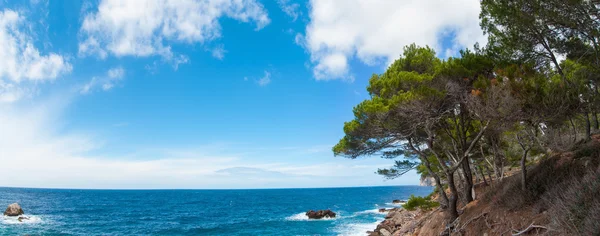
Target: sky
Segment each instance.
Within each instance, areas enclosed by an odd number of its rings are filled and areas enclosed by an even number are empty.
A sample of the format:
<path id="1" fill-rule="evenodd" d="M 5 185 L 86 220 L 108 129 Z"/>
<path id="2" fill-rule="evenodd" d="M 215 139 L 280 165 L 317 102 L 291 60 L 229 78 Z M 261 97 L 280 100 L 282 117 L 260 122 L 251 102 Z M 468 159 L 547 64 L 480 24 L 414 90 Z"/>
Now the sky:
<path id="1" fill-rule="evenodd" d="M 372 74 L 384 72 L 387 66 L 401 55 L 404 46 L 413 43 L 434 48 L 440 58 L 456 56 L 461 49 L 472 48 L 475 43 L 485 44 L 485 37 L 479 27 L 479 0 L 439 0 L 419 1 L 357 0 L 305 1 L 281 0 L 140 0 L 58 1 L 33 0 L 29 1 L 0 1 L 0 158 L 0 186 L 15 187 L 141 189 L 185 189 L 276 188 L 417 185 L 420 179 L 414 171 L 394 180 L 386 180 L 374 173 L 379 168 L 391 167 L 393 161 L 373 156 L 353 160 L 333 155 L 331 149 L 343 135 L 343 124 L 353 118 L 352 107 L 370 97 L 365 88 Z"/>

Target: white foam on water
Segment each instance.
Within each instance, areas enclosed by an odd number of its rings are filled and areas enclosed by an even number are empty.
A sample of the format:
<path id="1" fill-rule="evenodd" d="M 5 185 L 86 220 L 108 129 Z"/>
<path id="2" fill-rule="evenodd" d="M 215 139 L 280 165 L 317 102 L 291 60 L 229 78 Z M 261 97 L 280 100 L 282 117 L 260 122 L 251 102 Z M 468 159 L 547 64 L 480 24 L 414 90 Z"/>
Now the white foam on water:
<path id="1" fill-rule="evenodd" d="M 385 205 L 398 207 L 403 205 L 406 203 L 404 202 L 400 203 L 385 203 Z"/>
<path id="2" fill-rule="evenodd" d="M 366 214 L 370 214 L 385 215 L 389 212 L 385 211 L 387 212 L 379 212 L 379 208 L 375 208 L 377 209 L 373 209 L 357 212 L 356 215 Z"/>
<path id="3" fill-rule="evenodd" d="M 334 229 L 335 233 L 339 236 L 364 236 L 368 235 L 366 231 L 371 231 L 375 230 L 380 221 L 374 221 L 376 222 L 366 223 L 354 223 L 341 225 L 337 227 Z"/>
<path id="4" fill-rule="evenodd" d="M 43 222 L 41 218 L 39 216 L 29 215 L 23 215 L 19 216 L 3 216 L 1 219 L 1 223 L 4 224 L 35 224 Z M 21 221 L 18 220 L 19 217 L 26 217 L 29 219 L 24 219 Z"/>
<path id="5" fill-rule="evenodd" d="M 302 213 L 295 214 L 291 216 L 285 218 L 286 220 L 291 221 L 316 221 L 331 220 L 335 220 L 340 217 L 339 214 L 335 217 L 337 218 L 331 218 L 313 219 L 309 219 L 307 215 L 306 217 L 306 212 L 300 212 Z"/>

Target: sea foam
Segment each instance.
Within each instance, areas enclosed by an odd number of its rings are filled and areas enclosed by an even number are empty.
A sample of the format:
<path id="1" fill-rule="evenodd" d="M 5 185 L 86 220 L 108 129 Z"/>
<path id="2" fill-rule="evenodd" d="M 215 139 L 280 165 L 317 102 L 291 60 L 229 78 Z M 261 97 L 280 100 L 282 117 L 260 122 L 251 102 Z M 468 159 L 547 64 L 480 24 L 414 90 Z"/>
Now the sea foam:
<path id="1" fill-rule="evenodd" d="M 385 215 L 389 212 L 385 211 L 387 212 L 379 212 L 379 208 L 375 209 L 373 209 L 362 211 L 356 213 L 357 215 L 364 214 L 370 214 Z"/>
<path id="2" fill-rule="evenodd" d="M 363 236 L 367 235 L 366 231 L 371 231 L 375 230 L 380 221 L 379 220 L 371 223 L 356 223 L 344 224 L 334 228 L 334 232 L 339 236 Z"/>
<path id="3" fill-rule="evenodd" d="M 8 216 L 3 216 L 1 221 L 3 225 L 4 224 L 32 224 L 41 223 L 42 221 L 42 219 L 40 217 L 32 215 L 24 215 L 16 217 Z M 29 219 L 20 221 L 17 219 L 20 217 L 26 217 Z"/>
<path id="4" fill-rule="evenodd" d="M 295 214 L 291 216 L 285 218 L 286 220 L 291 221 L 311 221 L 330 220 L 335 220 L 335 219 L 340 217 L 338 212 L 338 216 L 335 218 L 331 218 L 313 219 L 309 219 L 305 212 L 300 212 L 302 213 Z"/>

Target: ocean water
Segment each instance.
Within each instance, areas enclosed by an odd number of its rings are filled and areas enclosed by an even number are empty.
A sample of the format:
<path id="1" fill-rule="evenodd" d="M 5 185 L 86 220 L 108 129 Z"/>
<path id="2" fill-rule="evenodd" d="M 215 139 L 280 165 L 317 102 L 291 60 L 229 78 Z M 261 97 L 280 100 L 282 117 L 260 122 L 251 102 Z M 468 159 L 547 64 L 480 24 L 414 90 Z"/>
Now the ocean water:
<path id="1" fill-rule="evenodd" d="M 322 188 L 314 189 L 273 189 L 251 190 L 87 190 L 0 188 L 0 206 L 3 210 L 11 203 L 18 202 L 31 219 L 27 222 L 18 222 L 16 218 L 3 216 L 0 222 L 0 235 L 192 235 L 366 235 L 366 231 L 373 230 L 385 215 L 377 211 L 378 208 L 392 208 L 392 199 L 406 199 L 412 194 L 423 196 L 434 190 L 430 187 L 408 186 L 391 187 Z M 303 214 L 310 209 L 330 209 L 339 214 L 336 219 L 310 220 Z"/>

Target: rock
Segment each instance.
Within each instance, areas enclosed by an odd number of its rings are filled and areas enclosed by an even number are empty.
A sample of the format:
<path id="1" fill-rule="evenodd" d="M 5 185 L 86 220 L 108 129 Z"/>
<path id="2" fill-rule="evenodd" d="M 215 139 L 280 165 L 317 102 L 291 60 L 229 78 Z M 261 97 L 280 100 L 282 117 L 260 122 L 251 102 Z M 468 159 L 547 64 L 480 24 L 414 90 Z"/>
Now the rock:
<path id="1" fill-rule="evenodd" d="M 385 229 L 382 229 L 379 231 L 382 236 L 392 236 L 391 232 L 390 232 Z"/>
<path id="2" fill-rule="evenodd" d="M 317 211 L 309 210 L 310 211 L 306 212 L 306 217 L 307 215 L 309 219 L 315 219 L 330 218 L 334 218 L 336 217 L 336 213 L 330 210 L 321 210 Z"/>
<path id="3" fill-rule="evenodd" d="M 30 218 L 22 216 L 23 217 L 18 217 L 18 219 L 16 219 L 20 222 L 23 222 L 25 220 L 29 220 Z"/>
<path id="4" fill-rule="evenodd" d="M 20 207 L 18 203 L 13 203 L 8 206 L 4 213 L 4 215 L 9 216 L 16 216 L 23 215 L 24 213 L 24 212 L 21 207 Z"/>
<path id="5" fill-rule="evenodd" d="M 406 203 L 406 201 L 397 199 L 396 199 L 391 202 L 394 204 L 402 204 Z"/>
<path id="6" fill-rule="evenodd" d="M 381 213 L 388 211 L 384 208 L 380 208 L 378 211 Z"/>

